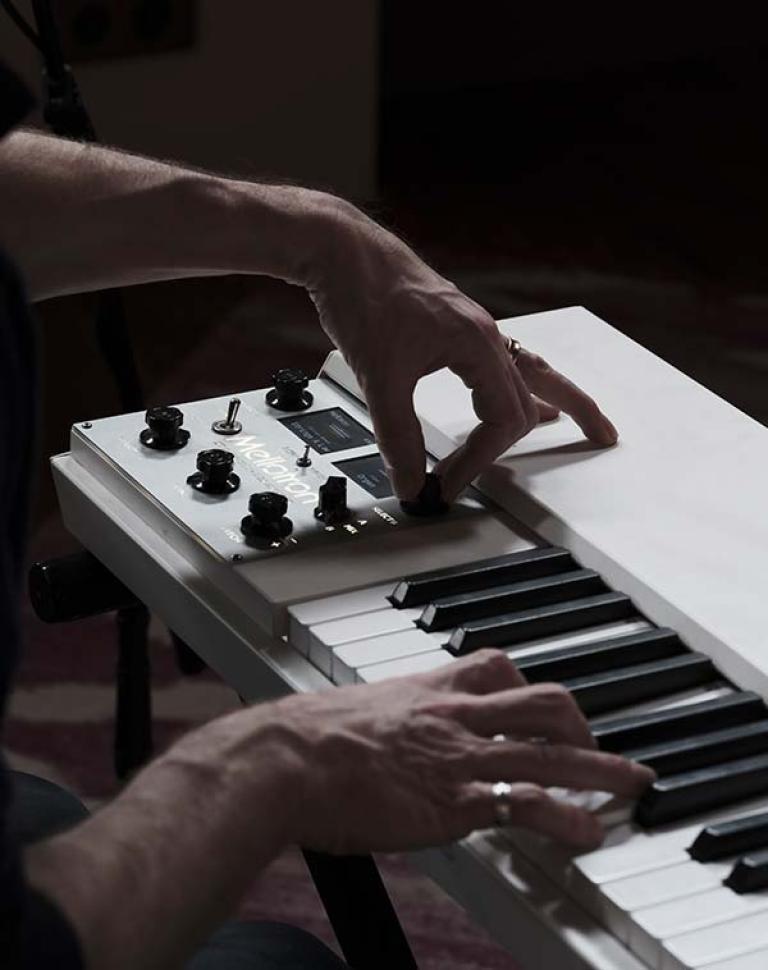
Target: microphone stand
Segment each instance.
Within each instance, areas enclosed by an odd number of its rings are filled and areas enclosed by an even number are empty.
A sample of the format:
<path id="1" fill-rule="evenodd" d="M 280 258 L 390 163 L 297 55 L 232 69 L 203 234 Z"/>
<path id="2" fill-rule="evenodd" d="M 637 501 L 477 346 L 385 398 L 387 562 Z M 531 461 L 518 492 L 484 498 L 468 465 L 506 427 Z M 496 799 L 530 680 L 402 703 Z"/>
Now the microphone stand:
<path id="1" fill-rule="evenodd" d="M 45 93 L 44 120 L 55 134 L 81 142 L 94 143 L 98 141 L 93 124 L 81 97 L 77 83 L 71 69 L 64 59 L 56 23 L 49 0 L 33 0 L 32 4 L 43 60 L 43 76 Z M 96 337 L 99 348 L 115 380 L 122 410 L 129 411 L 141 410 L 144 406 L 144 397 L 133 352 L 122 296 L 118 288 L 98 292 L 96 299 Z"/>

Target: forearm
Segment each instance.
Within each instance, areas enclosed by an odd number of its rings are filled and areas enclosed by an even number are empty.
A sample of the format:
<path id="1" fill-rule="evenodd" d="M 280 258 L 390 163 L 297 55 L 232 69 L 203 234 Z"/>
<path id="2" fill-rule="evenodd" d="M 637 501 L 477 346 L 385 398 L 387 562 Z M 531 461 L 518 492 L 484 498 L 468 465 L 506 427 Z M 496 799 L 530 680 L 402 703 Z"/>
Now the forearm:
<path id="1" fill-rule="evenodd" d="M 182 740 L 135 779 L 118 799 L 72 831 L 38 844 L 27 853 L 29 880 L 59 904 L 79 934 L 89 970 L 152 970 L 179 968 L 194 949 L 230 914 L 256 874 L 280 852 L 291 835 L 291 808 L 300 803 L 299 779 L 290 754 L 271 716 L 271 706 L 262 706 L 218 720 Z"/>
<path id="2" fill-rule="evenodd" d="M 77 143 L 23 130 L 0 142 L 0 241 L 22 268 L 33 300 L 78 291 L 183 277 L 237 273 L 264 274 L 309 287 L 322 262 L 337 212 L 344 204 L 330 195 L 293 186 L 268 185 L 228 179 L 100 147 Z"/>

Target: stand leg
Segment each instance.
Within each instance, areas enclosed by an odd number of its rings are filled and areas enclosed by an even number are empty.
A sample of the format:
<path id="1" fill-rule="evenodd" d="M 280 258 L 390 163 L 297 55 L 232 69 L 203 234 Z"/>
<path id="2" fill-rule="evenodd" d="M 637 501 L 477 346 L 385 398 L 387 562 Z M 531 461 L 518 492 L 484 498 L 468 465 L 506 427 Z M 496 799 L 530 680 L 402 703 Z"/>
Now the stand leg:
<path id="1" fill-rule="evenodd" d="M 118 649 L 114 751 L 114 767 L 118 778 L 125 779 L 141 767 L 151 758 L 153 747 L 152 736 L 150 668 L 148 650 L 149 612 L 142 604 L 117 610 Z"/>
<path id="2" fill-rule="evenodd" d="M 304 857 L 346 961 L 355 970 L 419 970 L 372 856 L 332 856 L 303 849 Z"/>
<path id="3" fill-rule="evenodd" d="M 177 665 L 180 671 L 187 676 L 199 674 L 206 669 L 206 665 L 192 649 L 172 631 L 169 630 L 175 653 Z"/>

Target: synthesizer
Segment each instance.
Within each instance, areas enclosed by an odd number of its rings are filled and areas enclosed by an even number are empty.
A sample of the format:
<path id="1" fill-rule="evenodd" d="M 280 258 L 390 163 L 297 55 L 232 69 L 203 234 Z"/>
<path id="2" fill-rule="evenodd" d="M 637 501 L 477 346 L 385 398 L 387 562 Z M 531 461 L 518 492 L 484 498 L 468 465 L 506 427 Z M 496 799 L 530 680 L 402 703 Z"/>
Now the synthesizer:
<path id="1" fill-rule="evenodd" d="M 604 818 L 608 835 L 601 849 L 577 856 L 521 830 L 482 832 L 454 845 L 414 854 L 414 859 L 528 967 L 593 968 L 600 970 L 764 970 L 768 965 L 768 609 L 768 527 L 762 508 L 768 491 L 768 431 L 580 307 L 502 321 L 499 327 L 592 393 L 620 430 L 619 445 L 596 450 L 566 417 L 538 428 L 508 451 L 450 510 L 435 516 L 404 511 L 392 494 L 358 385 L 340 355 L 333 353 L 313 382 L 290 368 L 277 372 L 273 388 L 80 423 L 73 427 L 70 452 L 51 461 L 67 528 L 243 696 L 252 701 L 294 690 L 313 690 L 433 669 L 484 645 L 504 649 L 531 682 L 565 683 L 590 720 L 599 745 L 650 764 L 660 777 L 635 805 L 617 805 L 599 793 L 561 794 L 582 799 Z M 414 399 L 431 459 L 438 460 L 459 445 L 474 423 L 468 390 L 448 372 L 422 379 Z"/>

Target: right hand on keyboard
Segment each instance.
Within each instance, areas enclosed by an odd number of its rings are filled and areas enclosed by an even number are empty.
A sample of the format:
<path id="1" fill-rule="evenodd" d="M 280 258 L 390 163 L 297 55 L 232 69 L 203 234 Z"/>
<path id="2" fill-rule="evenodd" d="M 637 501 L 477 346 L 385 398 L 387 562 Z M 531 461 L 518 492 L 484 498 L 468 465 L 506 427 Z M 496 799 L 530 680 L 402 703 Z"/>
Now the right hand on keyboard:
<path id="1" fill-rule="evenodd" d="M 485 650 L 436 671 L 365 686 L 341 688 L 324 693 L 297 695 L 249 712 L 278 722 L 286 758 L 295 761 L 298 788 L 294 802 L 296 842 L 314 849 L 338 853 L 397 850 L 442 844 L 495 824 L 496 802 L 491 787 L 496 780 L 512 783 L 510 824 L 530 829 L 583 851 L 597 847 L 603 838 L 599 820 L 586 809 L 552 797 L 547 787 L 604 791 L 631 798 L 638 796 L 655 777 L 646 767 L 598 750 L 583 716 L 569 694 L 557 684 L 528 685 L 512 663 L 501 652 Z"/>

